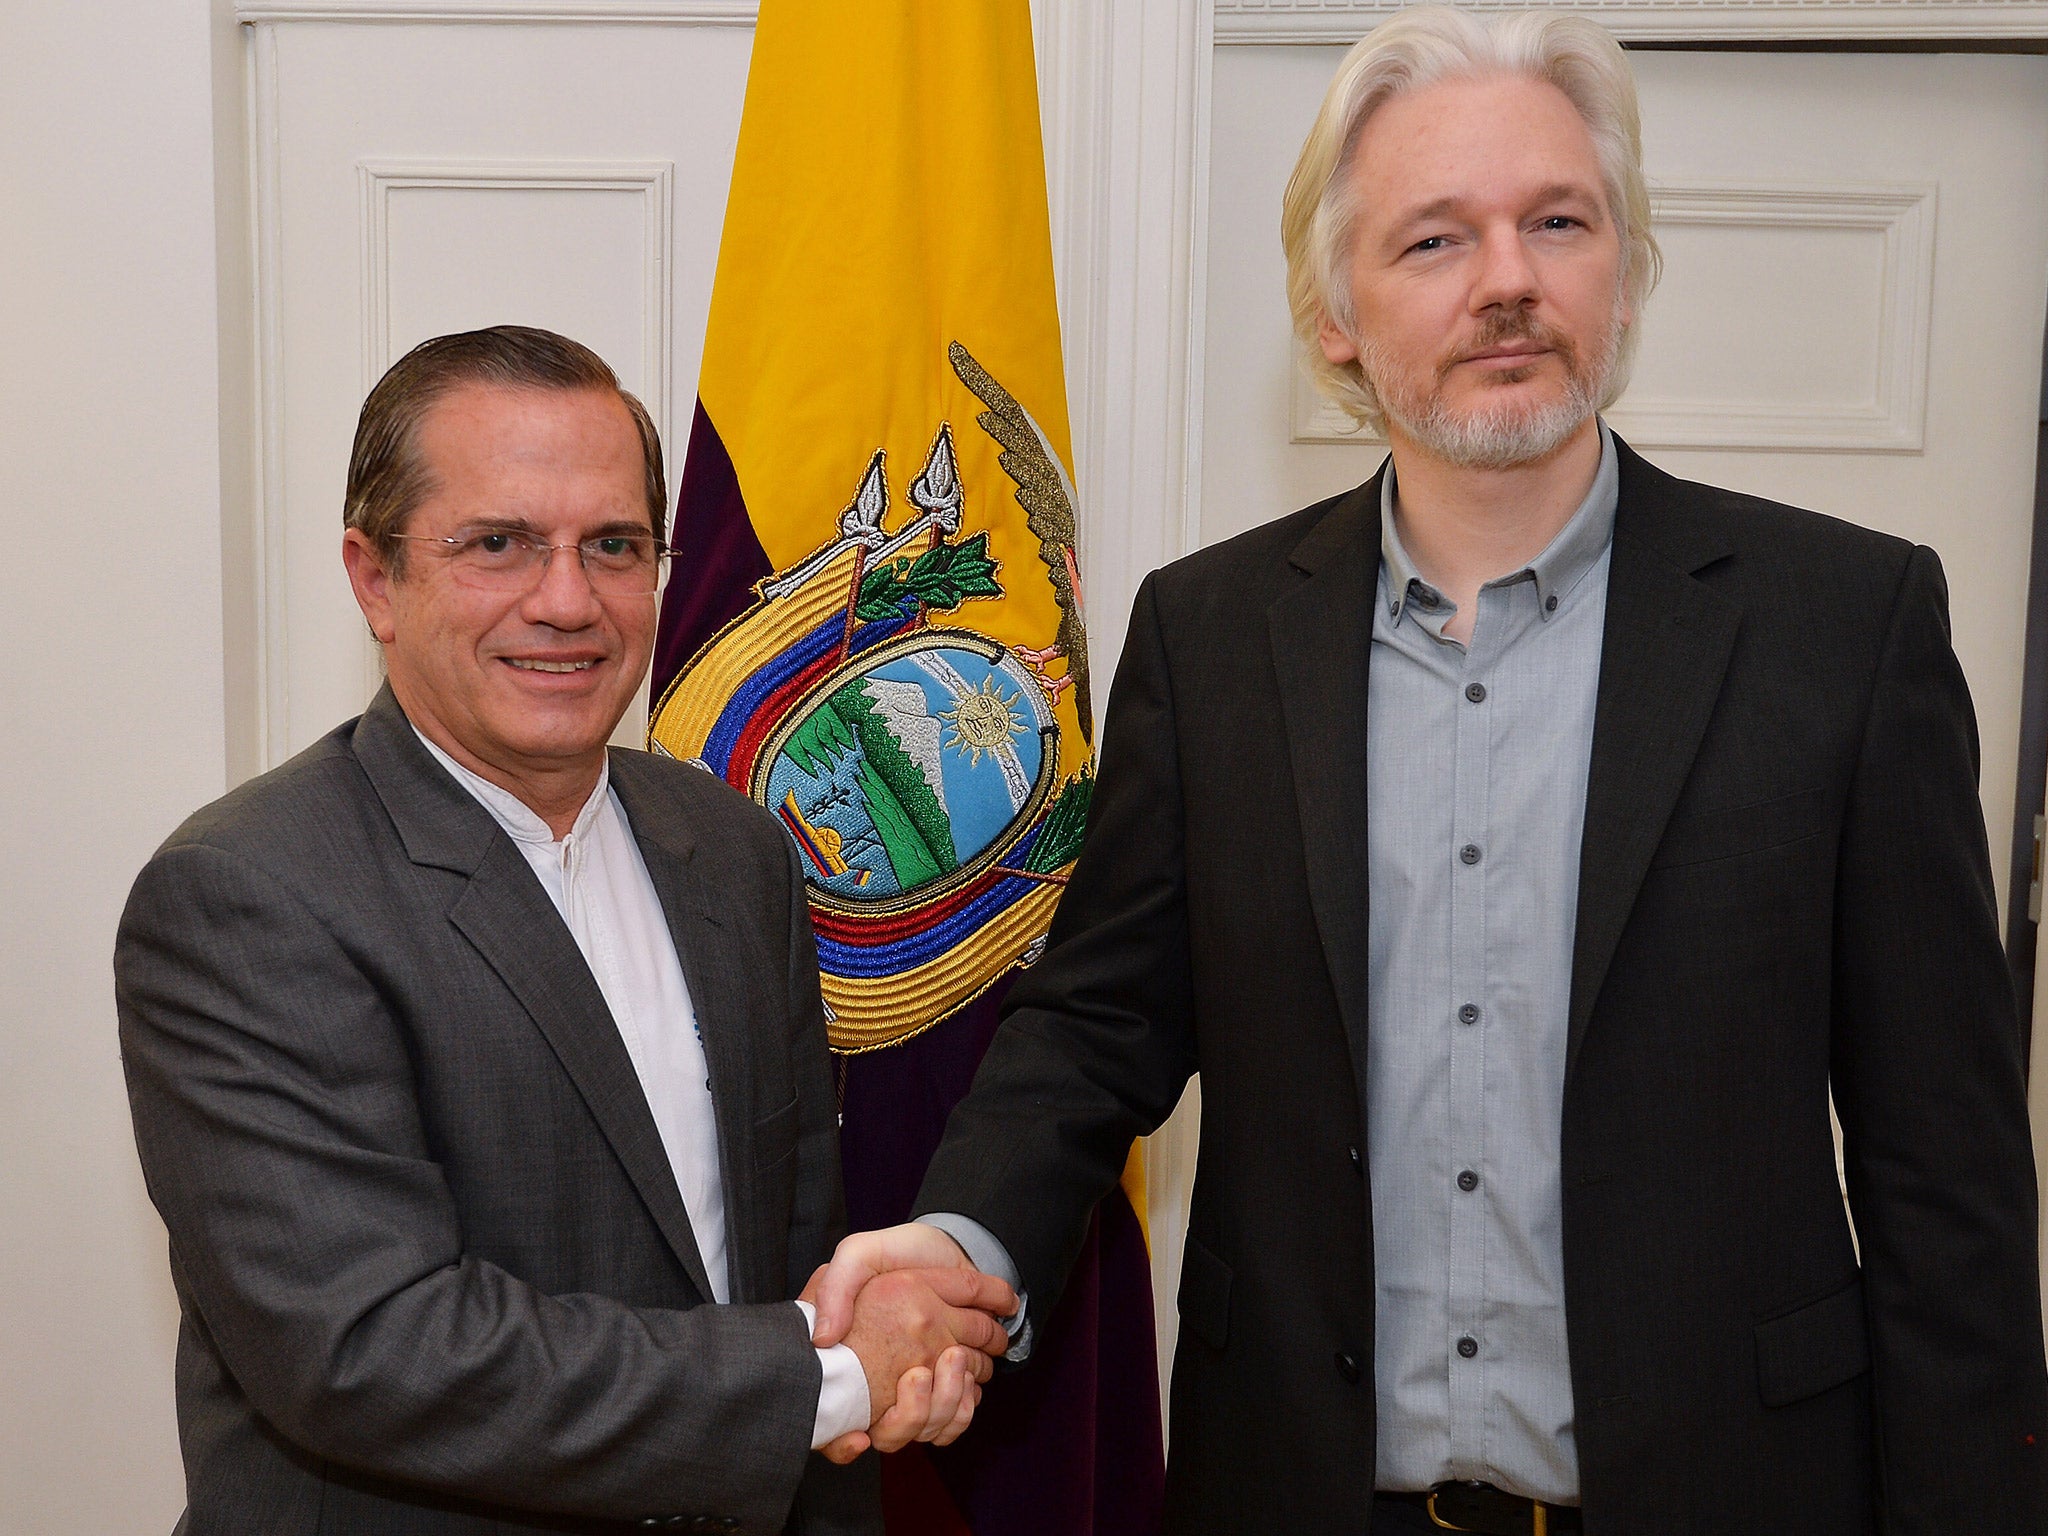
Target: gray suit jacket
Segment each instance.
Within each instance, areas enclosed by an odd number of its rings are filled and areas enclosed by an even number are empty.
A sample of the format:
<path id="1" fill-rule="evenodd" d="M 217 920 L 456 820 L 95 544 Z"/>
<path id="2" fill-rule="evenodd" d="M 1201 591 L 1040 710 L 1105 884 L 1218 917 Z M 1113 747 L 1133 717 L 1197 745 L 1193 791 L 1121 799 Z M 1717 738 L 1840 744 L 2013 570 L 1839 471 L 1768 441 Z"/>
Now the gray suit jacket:
<path id="1" fill-rule="evenodd" d="M 843 1225 L 833 1093 L 806 904 L 788 844 L 772 820 L 705 773 L 635 752 L 614 753 L 611 775 L 667 914 L 704 1035 L 718 1117 L 733 1303 L 714 1306 L 679 1192 L 626 1050 L 575 942 L 514 844 L 424 750 L 387 688 L 360 719 L 191 818 L 141 872 L 122 920 L 115 959 L 122 1048 L 143 1171 L 166 1227 L 182 1318 L 176 1381 L 192 1535 L 612 1530 L 624 1521 L 704 1532 L 879 1530 L 872 1465 L 840 1470 L 808 1452 L 821 1375 L 793 1297 Z"/>

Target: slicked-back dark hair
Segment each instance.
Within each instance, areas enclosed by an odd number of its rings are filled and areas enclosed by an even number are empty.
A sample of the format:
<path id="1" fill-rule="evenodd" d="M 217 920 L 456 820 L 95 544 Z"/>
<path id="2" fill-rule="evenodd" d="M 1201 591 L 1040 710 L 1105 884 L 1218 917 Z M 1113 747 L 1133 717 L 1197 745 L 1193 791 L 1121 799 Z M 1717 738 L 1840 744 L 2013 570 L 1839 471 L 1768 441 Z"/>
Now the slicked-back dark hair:
<path id="1" fill-rule="evenodd" d="M 430 409 L 447 395 L 468 383 L 541 390 L 607 390 L 625 404 L 640 436 L 645 468 L 644 486 L 650 526 L 659 540 L 666 530 L 666 495 L 662 451 L 656 427 L 642 402 L 621 387 L 614 371 L 594 351 L 564 336 L 537 328 L 505 325 L 433 338 L 416 346 L 387 371 L 366 399 L 359 417 L 347 478 L 343 525 L 366 533 L 393 574 L 403 571 L 405 545 L 395 536 L 435 487 L 417 444 L 418 428 Z"/>

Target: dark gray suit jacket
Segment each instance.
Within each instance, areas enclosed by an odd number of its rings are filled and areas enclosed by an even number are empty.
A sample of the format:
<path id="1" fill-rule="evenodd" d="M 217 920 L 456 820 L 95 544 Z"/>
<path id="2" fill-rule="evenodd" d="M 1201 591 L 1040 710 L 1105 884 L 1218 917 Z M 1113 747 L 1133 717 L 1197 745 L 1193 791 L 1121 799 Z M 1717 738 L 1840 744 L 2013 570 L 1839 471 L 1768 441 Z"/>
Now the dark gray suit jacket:
<path id="1" fill-rule="evenodd" d="M 1669 477 L 1624 448 L 1582 844 L 1561 1146 L 1566 1306 L 1586 1530 L 1593 1536 L 2039 1535 L 2048 1528 L 2048 1397 L 2036 1272 L 2035 1188 L 2012 992 L 1997 940 L 1968 694 L 1948 640 L 1943 579 L 1931 553 L 1846 524 Z M 1012 990 L 1005 1019 L 931 1169 L 917 1207 L 973 1215 L 1009 1246 L 1037 1311 L 1052 1306 L 1094 1201 L 1117 1178 L 1131 1135 L 1156 1127 L 1199 1069 L 1204 1103 L 1173 1382 L 1167 1525 L 1173 1532 L 1357 1532 L 1369 1529 L 1375 1440 L 1373 1198 L 1363 1159 L 1368 1019 L 1366 721 L 1380 498 L 1378 481 L 1156 572 L 1139 595 L 1108 715 L 1090 834 L 1041 960 Z M 1827 1109 L 1831 1082 L 1844 1126 L 1859 1255 L 1838 1187 Z"/>
<path id="2" fill-rule="evenodd" d="M 611 776 L 668 917 L 702 1030 L 717 1111 L 733 1304 L 705 1305 L 710 1291 L 682 1201 L 628 1054 L 574 940 L 513 842 L 424 749 L 387 689 L 360 719 L 191 818 L 141 872 L 122 920 L 115 960 L 123 1055 L 144 1175 L 166 1225 L 182 1316 L 176 1386 L 192 1536 L 617 1530 L 622 1521 L 707 1532 L 878 1530 L 872 1465 L 839 1470 L 809 1452 L 821 1371 L 792 1297 L 829 1252 L 843 1221 L 834 1102 L 806 903 L 788 843 L 771 819 L 704 772 L 630 751 L 612 754 Z"/>

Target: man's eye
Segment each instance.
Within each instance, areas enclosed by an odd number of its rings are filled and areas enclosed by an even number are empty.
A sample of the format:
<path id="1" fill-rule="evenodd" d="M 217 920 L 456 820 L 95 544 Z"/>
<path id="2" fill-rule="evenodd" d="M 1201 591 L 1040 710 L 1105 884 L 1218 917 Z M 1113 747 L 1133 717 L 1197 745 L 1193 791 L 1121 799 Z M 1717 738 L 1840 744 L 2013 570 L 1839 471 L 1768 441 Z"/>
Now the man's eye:
<path id="1" fill-rule="evenodd" d="M 500 530 L 486 530 L 470 535 L 461 552 L 472 557 L 499 560 L 511 558 L 519 553 L 521 541 L 514 534 Z"/>
<path id="2" fill-rule="evenodd" d="M 1427 254 L 1443 248 L 1447 242 L 1446 237 L 1440 236 L 1431 236 L 1417 242 L 1410 248 L 1412 252 Z"/>
<path id="3" fill-rule="evenodd" d="M 1574 217 L 1561 215 L 1553 215 L 1541 221 L 1541 227 L 1547 230 L 1566 230 L 1580 227 L 1580 221 Z"/>
<path id="4" fill-rule="evenodd" d="M 606 569 L 621 570 L 635 569 L 648 563 L 652 549 L 652 541 L 632 535 L 597 536 L 583 544 L 586 559 Z"/>

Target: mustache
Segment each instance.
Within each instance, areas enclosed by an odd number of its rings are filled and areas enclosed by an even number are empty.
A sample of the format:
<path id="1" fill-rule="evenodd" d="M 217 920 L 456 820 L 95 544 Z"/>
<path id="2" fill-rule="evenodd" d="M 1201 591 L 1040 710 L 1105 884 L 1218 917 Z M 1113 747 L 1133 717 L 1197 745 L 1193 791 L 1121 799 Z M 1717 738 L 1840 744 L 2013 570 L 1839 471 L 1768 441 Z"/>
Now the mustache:
<path id="1" fill-rule="evenodd" d="M 1571 375 L 1576 373 L 1578 359 L 1575 347 L 1568 337 L 1545 324 L 1523 309 L 1490 315 L 1482 324 L 1478 333 L 1469 345 L 1448 357 L 1437 367 L 1440 381 L 1455 366 L 1492 350 L 1507 342 L 1524 341 L 1554 352 Z"/>

